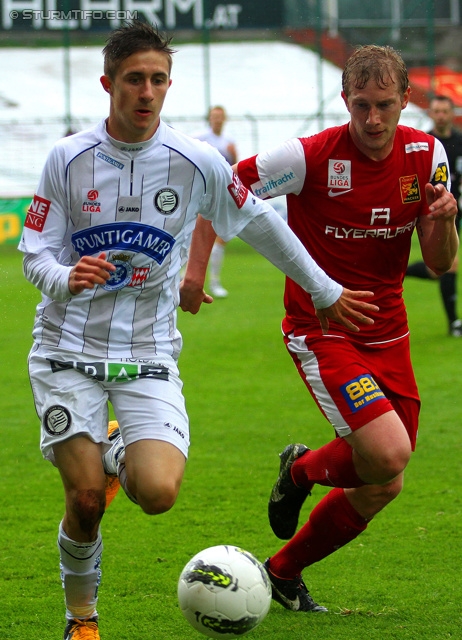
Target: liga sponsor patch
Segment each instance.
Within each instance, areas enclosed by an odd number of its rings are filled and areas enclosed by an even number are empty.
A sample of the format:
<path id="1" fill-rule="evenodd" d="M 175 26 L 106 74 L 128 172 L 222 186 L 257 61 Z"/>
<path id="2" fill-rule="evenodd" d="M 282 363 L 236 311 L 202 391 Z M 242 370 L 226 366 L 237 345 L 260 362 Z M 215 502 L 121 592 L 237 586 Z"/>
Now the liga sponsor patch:
<path id="1" fill-rule="evenodd" d="M 349 160 L 329 159 L 328 170 L 328 181 L 327 185 L 329 189 L 342 190 L 352 190 L 351 165 L 351 161 Z"/>
<path id="2" fill-rule="evenodd" d="M 403 203 L 409 203 L 419 201 L 421 200 L 420 190 L 417 173 L 412 175 L 399 178 L 400 186 L 401 198 Z"/>
<path id="3" fill-rule="evenodd" d="M 82 198 L 81 213 L 101 213 L 101 202 L 99 199 L 99 193 L 97 189 L 85 187 L 86 188 L 82 188 Z"/>
<path id="4" fill-rule="evenodd" d="M 340 387 L 340 389 L 352 412 L 354 413 L 368 405 L 380 399 L 385 399 L 385 396 L 373 378 L 370 374 L 365 374 L 351 380 Z"/>
<path id="5" fill-rule="evenodd" d="M 48 200 L 35 194 L 27 212 L 24 226 L 40 233 L 43 231 L 43 228 L 51 206 L 51 201 Z"/>

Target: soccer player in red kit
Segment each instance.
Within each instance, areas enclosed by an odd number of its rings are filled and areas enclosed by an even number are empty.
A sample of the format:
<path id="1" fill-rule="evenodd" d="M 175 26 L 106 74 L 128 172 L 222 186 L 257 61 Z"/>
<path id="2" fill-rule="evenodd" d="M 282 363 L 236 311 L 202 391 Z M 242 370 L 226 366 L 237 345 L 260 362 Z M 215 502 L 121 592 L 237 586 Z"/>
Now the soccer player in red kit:
<path id="1" fill-rule="evenodd" d="M 426 133 L 398 124 L 402 110 L 407 106 L 410 94 L 407 71 L 401 56 L 392 47 L 367 46 L 359 47 L 347 61 L 342 78 L 342 96 L 351 119 L 347 124 L 329 129 L 310 137 L 290 140 L 272 150 L 239 162 L 234 169 L 243 183 L 261 198 L 287 195 L 288 223 L 322 269 L 346 288 L 372 291 L 379 311 L 370 315 L 375 322 L 354 333 L 331 321 L 327 332 L 321 329 L 310 296 L 291 280 L 286 278 L 284 298 L 286 313 L 282 326 L 285 344 L 302 378 L 318 406 L 335 430 L 335 438 L 315 451 L 301 444 L 289 444 L 280 455 L 280 471 L 269 501 L 269 521 L 276 536 L 290 541 L 265 562 L 273 585 L 273 598 L 292 611 L 326 611 L 310 597 L 301 575 L 303 570 L 353 540 L 366 528 L 371 519 L 402 491 L 404 470 L 416 445 L 420 401 L 410 359 L 409 332 L 402 292 L 413 230 L 417 231 L 423 259 L 430 269 L 439 275 L 450 269 L 459 244 L 455 224 L 457 205 L 451 191 L 447 158 L 441 142 Z M 333 489 L 313 508 L 308 521 L 297 531 L 300 509 L 316 483 Z M 205 277 L 200 249 L 191 254 L 188 277 L 199 284 Z M 202 245 L 196 237 L 193 247 L 200 245 L 204 254 L 211 244 L 204 229 Z M 204 292 L 201 301 L 209 302 Z"/>

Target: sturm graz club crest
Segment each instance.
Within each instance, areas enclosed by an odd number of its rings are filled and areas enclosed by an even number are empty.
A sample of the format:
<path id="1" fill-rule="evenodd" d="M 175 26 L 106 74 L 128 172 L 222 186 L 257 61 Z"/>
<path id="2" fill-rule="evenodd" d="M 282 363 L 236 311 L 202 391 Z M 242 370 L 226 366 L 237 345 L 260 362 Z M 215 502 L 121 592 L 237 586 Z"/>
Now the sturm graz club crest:
<path id="1" fill-rule="evenodd" d="M 110 277 L 102 287 L 104 289 L 108 291 L 116 291 L 121 289 L 131 282 L 133 274 L 133 268 L 129 261 L 127 256 L 122 254 L 120 255 L 115 255 L 112 259 L 108 260 L 116 267 L 115 271 L 110 272 Z"/>
<path id="2" fill-rule="evenodd" d="M 178 207 L 179 201 L 179 197 L 177 193 L 171 188 L 165 188 L 160 190 L 155 194 L 154 199 L 154 204 L 156 208 L 161 214 L 166 215 L 170 215 L 174 213 Z"/>
<path id="3" fill-rule="evenodd" d="M 69 411 L 64 407 L 60 405 L 53 405 L 47 409 L 44 415 L 43 423 L 47 433 L 53 436 L 60 436 L 67 432 L 71 426 L 71 417 Z"/>

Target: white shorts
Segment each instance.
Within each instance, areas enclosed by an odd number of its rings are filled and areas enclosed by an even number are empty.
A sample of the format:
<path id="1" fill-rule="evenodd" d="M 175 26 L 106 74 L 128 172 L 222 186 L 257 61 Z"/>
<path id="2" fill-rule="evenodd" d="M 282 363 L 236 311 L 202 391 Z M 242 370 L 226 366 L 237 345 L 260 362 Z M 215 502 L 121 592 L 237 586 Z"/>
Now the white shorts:
<path id="1" fill-rule="evenodd" d="M 110 447 L 107 435 L 108 419 L 108 401 L 112 405 L 126 446 L 140 440 L 147 439 L 159 440 L 171 443 L 187 457 L 189 446 L 189 424 L 178 369 L 174 360 L 169 361 L 165 358 L 160 362 L 106 360 L 87 356 L 47 350 L 43 347 L 34 347 L 29 356 L 29 372 L 36 410 L 41 421 L 41 450 L 44 458 L 54 462 L 53 445 L 76 436 L 85 435 L 96 443 L 103 443 L 103 453 Z"/>

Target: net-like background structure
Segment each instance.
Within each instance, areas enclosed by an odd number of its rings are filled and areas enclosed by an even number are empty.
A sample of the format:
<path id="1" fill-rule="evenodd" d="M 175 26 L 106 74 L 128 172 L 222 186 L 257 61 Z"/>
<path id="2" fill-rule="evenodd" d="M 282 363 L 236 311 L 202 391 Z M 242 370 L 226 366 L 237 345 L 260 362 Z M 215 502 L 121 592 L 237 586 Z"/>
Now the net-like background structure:
<path id="1" fill-rule="evenodd" d="M 166 99 L 162 116 L 168 124 L 192 136 L 206 127 L 207 104 L 224 106 L 228 114 L 226 132 L 235 139 L 240 159 L 275 146 L 289 138 L 311 135 L 325 128 L 347 122 L 349 117 L 341 96 L 341 69 L 301 46 L 280 42 L 243 42 L 239 43 L 215 43 L 206 48 L 200 44 L 180 45 L 174 57 L 172 76 L 173 82 Z M 54 143 L 71 129 L 75 132 L 94 125 L 108 114 L 109 98 L 102 88 L 99 79 L 102 74 L 101 47 L 73 47 L 70 52 L 70 65 L 65 75 L 64 51 L 59 48 L 0 49 L 0 66 L 2 70 L 0 85 L 0 197 L 7 198 L 33 194 L 48 153 Z M 417 128 L 429 129 L 430 123 L 425 112 L 413 104 L 403 111 L 401 122 Z"/>
<path id="2" fill-rule="evenodd" d="M 0 197 L 28 196 L 33 194 L 49 151 L 55 142 L 66 134 L 68 123 L 62 118 L 39 118 L 25 122 L 9 121 L 0 123 L 0 139 L 2 140 L 0 158 Z M 240 158 L 248 157 L 268 148 L 264 141 L 274 141 L 272 146 L 289 138 L 310 135 L 318 128 L 319 118 L 314 116 L 310 118 L 300 114 L 290 114 L 283 116 L 265 114 L 256 116 L 242 115 L 230 116 L 226 131 L 237 141 Z M 188 134 L 193 135 L 204 127 L 204 118 L 183 116 L 163 118 L 168 124 Z M 88 117 L 72 121 L 72 130 L 79 131 L 96 124 L 97 120 Z M 401 122 L 419 128 L 419 119 L 423 124 L 426 119 L 424 114 L 412 114 L 407 118 L 403 116 Z M 333 126 L 345 122 L 345 115 L 326 113 L 323 119 Z"/>

